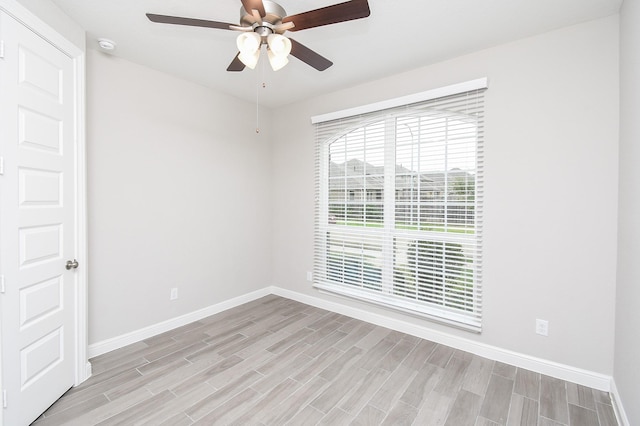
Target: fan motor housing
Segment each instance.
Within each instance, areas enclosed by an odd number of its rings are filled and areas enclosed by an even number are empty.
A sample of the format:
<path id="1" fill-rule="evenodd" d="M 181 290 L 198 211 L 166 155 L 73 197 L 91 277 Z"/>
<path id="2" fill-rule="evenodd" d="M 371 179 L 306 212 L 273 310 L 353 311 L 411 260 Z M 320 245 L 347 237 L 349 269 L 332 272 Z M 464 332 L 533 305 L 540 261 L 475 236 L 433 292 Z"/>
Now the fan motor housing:
<path id="1" fill-rule="evenodd" d="M 262 0 L 266 14 L 261 18 L 263 22 L 273 25 L 279 24 L 285 16 L 287 16 L 285 9 L 278 4 L 274 2 L 266 0 Z M 241 7 L 240 12 L 240 24 L 244 26 L 252 26 L 258 22 L 251 12 L 244 9 L 244 7 Z"/>

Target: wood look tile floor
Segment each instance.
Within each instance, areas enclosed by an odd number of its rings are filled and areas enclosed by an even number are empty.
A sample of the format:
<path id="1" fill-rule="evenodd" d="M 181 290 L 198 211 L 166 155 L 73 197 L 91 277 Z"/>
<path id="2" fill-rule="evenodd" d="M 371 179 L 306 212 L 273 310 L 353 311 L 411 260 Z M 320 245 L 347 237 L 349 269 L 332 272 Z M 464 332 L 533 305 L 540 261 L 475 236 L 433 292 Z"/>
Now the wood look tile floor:
<path id="1" fill-rule="evenodd" d="M 276 296 L 268 296 L 260 299 L 92 359 L 93 376 L 83 384 L 68 391 L 37 420 L 34 425 L 324 425 L 414 425 L 479 426 L 500 425 L 555 426 L 559 425 L 598 426 L 617 425 L 608 394 L 460 351 L 452 348 Z"/>

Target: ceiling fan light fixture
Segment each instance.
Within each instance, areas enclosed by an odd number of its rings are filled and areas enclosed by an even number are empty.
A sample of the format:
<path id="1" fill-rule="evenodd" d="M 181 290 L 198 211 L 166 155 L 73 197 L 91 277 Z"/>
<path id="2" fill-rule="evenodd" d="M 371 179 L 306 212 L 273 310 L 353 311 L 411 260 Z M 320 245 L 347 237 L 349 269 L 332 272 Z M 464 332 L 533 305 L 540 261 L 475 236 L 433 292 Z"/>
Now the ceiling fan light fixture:
<path id="1" fill-rule="evenodd" d="M 260 54 L 260 49 L 259 49 L 252 53 L 245 52 L 241 52 L 238 56 L 238 59 L 246 66 L 251 69 L 254 69 L 257 64 Z"/>
<path id="2" fill-rule="evenodd" d="M 287 38 L 279 34 L 271 34 L 267 37 L 268 51 L 268 56 L 270 64 L 273 70 L 277 71 L 289 63 L 288 56 L 290 54 L 292 46 L 291 41 Z"/>
<path id="3" fill-rule="evenodd" d="M 239 35 L 236 40 L 237 46 L 239 51 L 243 54 L 251 55 L 258 51 L 262 43 L 262 38 L 257 33 L 253 32 L 244 32 Z"/>
<path id="4" fill-rule="evenodd" d="M 291 41 L 286 37 L 279 34 L 270 34 L 267 38 L 267 43 L 270 51 L 276 55 L 285 57 L 289 55 L 291 51 L 292 47 Z"/>
<path id="5" fill-rule="evenodd" d="M 254 69 L 258 61 L 260 53 L 260 49 L 262 42 L 260 35 L 254 32 L 246 32 L 240 34 L 237 38 L 237 46 L 240 52 L 237 58 L 244 64 L 251 69 Z"/>
<path id="6" fill-rule="evenodd" d="M 285 55 L 279 55 L 275 54 L 272 50 L 268 50 L 268 56 L 269 62 L 273 70 L 273 71 L 277 71 L 284 67 L 284 66 L 288 64 L 289 60 L 287 56 Z"/>

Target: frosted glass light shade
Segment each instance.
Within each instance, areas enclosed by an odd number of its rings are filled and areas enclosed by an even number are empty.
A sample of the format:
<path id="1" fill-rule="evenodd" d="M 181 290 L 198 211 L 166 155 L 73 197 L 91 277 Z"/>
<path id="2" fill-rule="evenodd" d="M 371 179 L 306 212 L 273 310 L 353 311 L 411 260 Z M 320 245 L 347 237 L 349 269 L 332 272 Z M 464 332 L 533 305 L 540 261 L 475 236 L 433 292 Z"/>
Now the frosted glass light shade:
<path id="1" fill-rule="evenodd" d="M 268 56 L 269 60 L 271 66 L 274 71 L 277 71 L 287 65 L 289 61 L 286 55 L 283 56 L 274 54 L 273 51 L 269 50 L 268 52 Z"/>
<path id="2" fill-rule="evenodd" d="M 260 47 L 262 43 L 262 39 L 260 35 L 254 32 L 249 32 L 245 33 L 241 33 L 237 38 L 237 46 L 240 51 L 238 58 L 243 64 L 251 69 L 254 69 L 258 61 L 260 53 Z"/>
<path id="3" fill-rule="evenodd" d="M 292 48 L 291 41 L 287 38 L 278 34 L 271 34 L 267 37 L 268 51 L 268 56 L 270 64 L 273 70 L 276 71 L 284 67 L 289 61 L 287 57 L 290 53 Z"/>
<path id="4" fill-rule="evenodd" d="M 260 54 L 260 50 L 257 50 L 253 53 L 246 53 L 240 52 L 239 56 L 238 54 L 238 59 L 246 66 L 251 69 L 254 69 L 258 61 Z"/>
<path id="5" fill-rule="evenodd" d="M 237 44 L 238 50 L 242 53 L 252 54 L 256 52 L 259 48 L 262 42 L 261 36 L 254 32 L 246 32 L 240 34 L 237 38 Z"/>
<path id="6" fill-rule="evenodd" d="M 279 56 L 286 56 L 290 54 L 292 46 L 291 41 L 287 38 L 281 35 L 277 34 L 271 34 L 267 37 L 267 41 L 270 51 Z"/>

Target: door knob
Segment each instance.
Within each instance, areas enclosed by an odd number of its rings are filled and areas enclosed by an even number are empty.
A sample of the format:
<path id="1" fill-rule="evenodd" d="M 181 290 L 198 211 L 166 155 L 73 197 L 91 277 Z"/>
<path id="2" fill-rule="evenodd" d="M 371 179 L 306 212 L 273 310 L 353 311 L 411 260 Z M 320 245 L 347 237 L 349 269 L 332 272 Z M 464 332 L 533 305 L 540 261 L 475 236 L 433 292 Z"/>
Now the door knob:
<path id="1" fill-rule="evenodd" d="M 67 270 L 74 269 L 76 269 L 78 266 L 79 265 L 77 260 L 75 258 L 73 261 L 69 260 L 68 262 L 67 260 L 66 266 L 65 266 Z"/>

